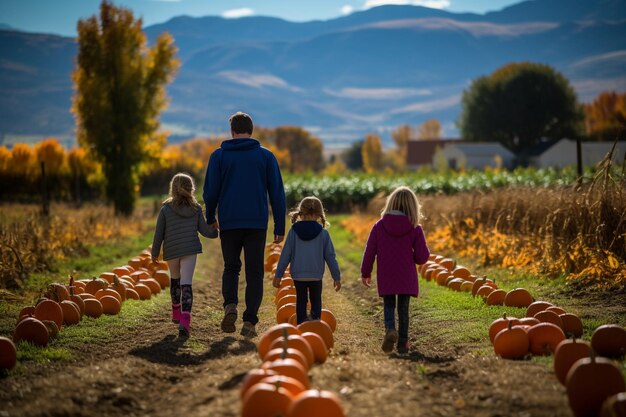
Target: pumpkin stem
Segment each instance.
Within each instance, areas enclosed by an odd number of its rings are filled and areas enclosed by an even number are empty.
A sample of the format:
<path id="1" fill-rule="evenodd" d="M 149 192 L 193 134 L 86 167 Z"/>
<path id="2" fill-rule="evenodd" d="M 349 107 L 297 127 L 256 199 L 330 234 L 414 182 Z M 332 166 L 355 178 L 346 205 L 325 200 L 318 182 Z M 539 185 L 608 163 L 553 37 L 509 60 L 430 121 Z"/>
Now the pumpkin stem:
<path id="1" fill-rule="evenodd" d="M 288 336 L 289 336 L 288 332 L 286 328 L 283 328 L 283 351 L 281 354 L 281 359 L 283 359 L 283 360 L 287 358 L 288 348 Z"/>
<path id="2" fill-rule="evenodd" d="M 510 319 L 508 322 L 508 330 L 511 330 L 512 326 L 512 322 Z"/>
<path id="3" fill-rule="evenodd" d="M 70 296 L 76 295 L 74 293 L 74 279 L 72 274 L 69 275 L 70 279 L 69 284 Z"/>

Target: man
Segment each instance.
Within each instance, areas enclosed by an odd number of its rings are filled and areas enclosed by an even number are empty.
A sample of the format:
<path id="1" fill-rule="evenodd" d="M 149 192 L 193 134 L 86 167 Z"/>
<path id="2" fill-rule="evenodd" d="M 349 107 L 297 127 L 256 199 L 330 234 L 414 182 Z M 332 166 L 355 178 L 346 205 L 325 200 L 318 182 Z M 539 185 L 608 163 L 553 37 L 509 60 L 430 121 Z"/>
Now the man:
<path id="1" fill-rule="evenodd" d="M 252 137 L 253 125 L 251 117 L 244 113 L 238 112 L 230 117 L 231 139 L 222 142 L 221 147 L 212 153 L 207 168 L 203 196 L 206 207 L 207 223 L 217 226 L 216 208 L 218 212 L 221 246 L 224 262 L 224 269 L 222 277 L 222 293 L 224 301 L 224 316 L 220 325 L 224 332 L 233 333 L 236 329 L 239 275 L 242 267 L 240 256 L 243 248 L 244 255 L 246 282 L 245 298 L 246 308 L 243 314 L 242 336 L 256 337 L 257 314 L 263 297 L 264 253 L 268 219 L 268 195 L 274 218 L 274 243 L 281 243 L 285 233 L 285 196 L 281 174 L 275 156 Z"/>

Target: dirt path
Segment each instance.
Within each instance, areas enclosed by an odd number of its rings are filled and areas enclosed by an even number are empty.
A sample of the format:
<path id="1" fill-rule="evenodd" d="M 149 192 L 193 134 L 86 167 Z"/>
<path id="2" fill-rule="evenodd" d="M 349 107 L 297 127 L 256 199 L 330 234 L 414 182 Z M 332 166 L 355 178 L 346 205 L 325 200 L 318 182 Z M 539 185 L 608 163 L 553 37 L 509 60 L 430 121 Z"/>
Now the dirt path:
<path id="1" fill-rule="evenodd" d="M 89 346 L 75 353 L 75 361 L 32 367 L 20 375 L 0 380 L 0 416 L 166 416 L 179 415 L 202 416 L 238 416 L 240 408 L 239 394 L 240 382 L 247 371 L 259 365 L 254 343 L 236 334 L 230 335 L 221 334 L 220 253 L 216 242 L 209 242 L 200 258 L 195 280 L 193 328 L 192 337 L 186 341 L 178 339 L 176 326 L 169 322 L 168 312 L 164 310 L 130 333 L 105 346 Z M 334 351 L 325 364 L 313 368 L 310 374 L 313 387 L 331 390 L 339 394 L 347 414 L 352 417 L 401 416 L 571 416 L 563 390 L 546 364 L 528 361 L 504 363 L 492 356 L 480 357 L 472 353 L 474 346 L 449 346 L 442 344 L 437 334 L 414 334 L 412 351 L 408 356 L 384 355 L 379 348 L 382 332 L 381 318 L 370 313 L 379 302 L 373 291 L 367 292 L 355 281 L 356 265 L 345 265 L 344 272 L 346 285 L 339 294 L 326 285 L 324 299 L 325 306 L 335 312 L 339 322 Z M 266 282 L 266 294 L 261 313 L 260 333 L 274 323 L 273 291 Z M 420 323 L 417 317 L 412 317 L 411 332 L 419 332 Z"/>

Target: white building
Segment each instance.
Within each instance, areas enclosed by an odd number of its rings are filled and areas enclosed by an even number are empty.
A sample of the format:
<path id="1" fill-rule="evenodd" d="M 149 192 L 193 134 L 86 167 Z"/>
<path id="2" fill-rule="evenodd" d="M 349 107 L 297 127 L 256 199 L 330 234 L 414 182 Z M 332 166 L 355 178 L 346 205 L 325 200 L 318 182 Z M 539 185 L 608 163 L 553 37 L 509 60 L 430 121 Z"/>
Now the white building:
<path id="1" fill-rule="evenodd" d="M 452 169 L 476 169 L 481 170 L 487 167 L 498 168 L 512 168 L 513 166 L 515 155 L 499 143 L 493 142 L 449 142 L 436 150 L 433 160 L 433 168 L 440 169 L 444 167 Z"/>
<path id="2" fill-rule="evenodd" d="M 555 167 L 562 168 L 568 166 L 577 164 L 577 159 L 576 140 L 562 139 L 551 146 L 538 155 L 531 157 L 530 161 L 530 165 L 538 167 Z M 589 166 L 594 165 L 601 161 L 612 148 L 614 142 L 582 142 L 581 147 L 582 160 L 583 166 Z M 626 150 L 626 142 L 622 141 L 617 143 L 613 158 L 614 163 L 621 165 L 624 159 Z"/>

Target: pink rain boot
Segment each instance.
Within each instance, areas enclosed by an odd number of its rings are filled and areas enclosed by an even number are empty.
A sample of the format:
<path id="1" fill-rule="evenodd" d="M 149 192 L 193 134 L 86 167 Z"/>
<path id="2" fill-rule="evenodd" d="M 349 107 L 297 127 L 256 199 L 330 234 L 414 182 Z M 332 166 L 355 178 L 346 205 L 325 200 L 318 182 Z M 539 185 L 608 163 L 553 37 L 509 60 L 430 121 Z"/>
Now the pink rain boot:
<path id="1" fill-rule="evenodd" d="M 180 322 L 181 316 L 181 304 L 172 304 L 172 322 L 177 324 Z"/>
<path id="2" fill-rule="evenodd" d="M 191 313 L 185 311 L 181 313 L 179 328 L 179 335 L 182 336 L 189 336 L 189 330 L 191 318 Z"/>

